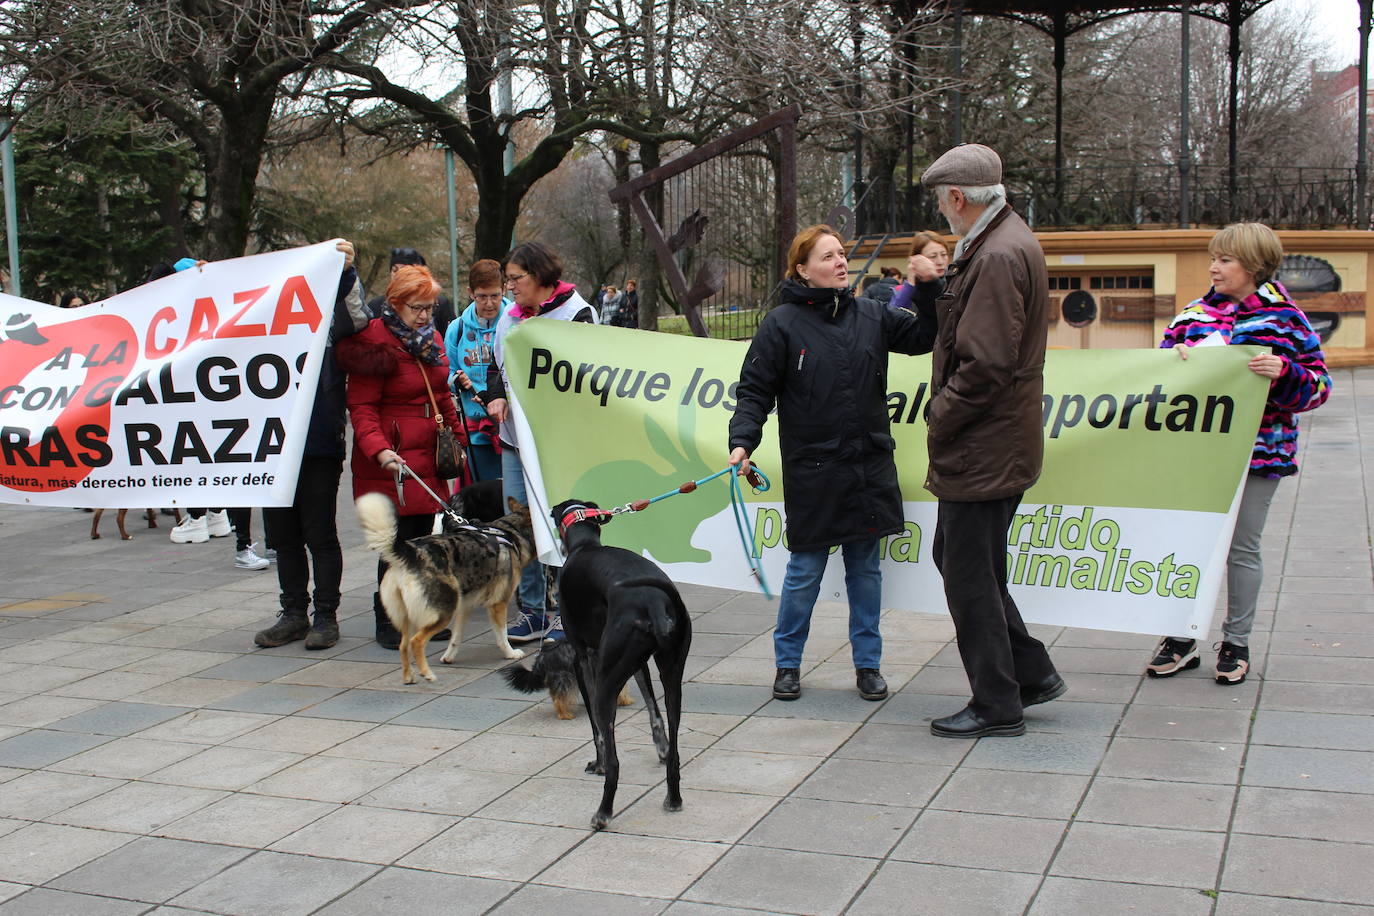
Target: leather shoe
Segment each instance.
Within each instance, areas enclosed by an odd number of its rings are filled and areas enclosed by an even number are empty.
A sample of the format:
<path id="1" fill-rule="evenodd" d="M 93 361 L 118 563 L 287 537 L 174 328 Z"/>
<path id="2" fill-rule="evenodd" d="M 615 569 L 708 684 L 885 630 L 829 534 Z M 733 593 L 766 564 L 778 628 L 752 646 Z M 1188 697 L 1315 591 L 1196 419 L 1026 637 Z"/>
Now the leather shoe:
<path id="1" fill-rule="evenodd" d="M 885 699 L 888 695 L 888 687 L 878 668 L 857 668 L 856 673 L 856 684 L 860 695 L 864 700 L 875 701 Z"/>
<path id="2" fill-rule="evenodd" d="M 987 736 L 1018 736 L 1025 733 L 1024 721 L 1019 718 L 1010 722 L 993 723 L 985 719 L 967 706 L 956 714 L 933 720 L 931 724 L 932 734 L 943 737 L 972 739 Z"/>
<path id="3" fill-rule="evenodd" d="M 798 668 L 777 668 L 775 680 L 773 686 L 773 697 L 779 700 L 789 701 L 798 699 L 801 693 Z"/>
<path id="4" fill-rule="evenodd" d="M 1020 687 L 1020 698 L 1023 708 L 1048 702 L 1058 698 L 1068 691 L 1067 685 L 1058 673 L 1054 673 L 1038 682 Z"/>

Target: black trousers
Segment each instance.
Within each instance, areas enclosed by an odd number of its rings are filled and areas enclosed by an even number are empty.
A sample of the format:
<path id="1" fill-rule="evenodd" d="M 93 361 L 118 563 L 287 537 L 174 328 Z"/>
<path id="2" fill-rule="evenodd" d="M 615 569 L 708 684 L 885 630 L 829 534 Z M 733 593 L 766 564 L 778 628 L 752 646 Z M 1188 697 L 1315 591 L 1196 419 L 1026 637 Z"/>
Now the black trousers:
<path id="1" fill-rule="evenodd" d="M 337 496 L 343 462 L 342 457 L 304 457 L 302 461 L 293 505 L 285 508 L 266 508 L 262 510 L 267 540 L 277 552 L 277 568 L 282 609 L 305 611 L 310 603 L 311 562 L 314 569 L 314 601 L 316 612 L 337 610 L 340 602 L 340 587 L 342 572 L 342 554 L 336 527 Z"/>
<path id="2" fill-rule="evenodd" d="M 947 602 L 956 630 L 957 645 L 973 692 L 969 706 L 981 716 L 995 722 L 1018 720 L 1021 716 L 1020 687 L 1044 680 L 1056 671 L 1043 644 L 1029 634 L 1007 587 L 1007 538 L 1010 524 L 1020 503 L 1021 494 L 1003 499 L 980 502 L 939 501 L 937 526 L 933 544 L 933 558 L 942 575 Z"/>

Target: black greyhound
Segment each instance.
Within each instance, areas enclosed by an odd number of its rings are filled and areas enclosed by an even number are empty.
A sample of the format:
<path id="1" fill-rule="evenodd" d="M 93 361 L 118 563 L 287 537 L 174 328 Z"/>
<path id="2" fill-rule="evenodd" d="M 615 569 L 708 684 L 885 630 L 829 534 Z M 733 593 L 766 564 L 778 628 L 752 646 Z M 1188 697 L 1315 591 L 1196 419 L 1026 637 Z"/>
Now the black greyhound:
<path id="1" fill-rule="evenodd" d="M 567 500 L 553 508 L 551 515 L 560 532 L 567 554 L 560 580 L 562 621 L 567 639 L 575 651 L 578 685 L 592 725 L 597 758 L 586 766 L 587 772 L 605 774 L 603 797 L 590 825 L 597 831 L 605 828 L 612 815 L 619 770 L 614 734 L 617 698 L 632 674 L 636 677 L 650 718 L 653 737 L 660 761 L 666 764 L 667 792 L 663 807 L 670 812 L 682 809 L 678 739 L 682 700 L 682 678 L 691 640 L 691 620 L 676 587 L 664 572 L 651 561 L 628 550 L 601 545 L 600 527 L 613 516 L 589 501 Z M 654 658 L 661 681 L 667 717 L 667 730 L 651 685 L 647 661 Z"/>

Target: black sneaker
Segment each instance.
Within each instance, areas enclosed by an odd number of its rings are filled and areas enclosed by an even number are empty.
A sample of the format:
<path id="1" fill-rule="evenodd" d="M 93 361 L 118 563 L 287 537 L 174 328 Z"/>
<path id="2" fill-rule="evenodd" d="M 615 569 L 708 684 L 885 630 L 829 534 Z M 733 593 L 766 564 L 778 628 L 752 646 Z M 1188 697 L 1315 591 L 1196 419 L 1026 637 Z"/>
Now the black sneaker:
<path id="1" fill-rule="evenodd" d="M 799 668 L 777 668 L 772 694 L 774 698 L 786 701 L 795 700 L 799 698 L 801 692 L 799 678 Z"/>
<path id="2" fill-rule="evenodd" d="M 1243 683 L 1249 669 L 1248 658 L 1248 647 L 1235 645 L 1231 643 L 1222 641 L 1215 669 L 1215 679 L 1217 683 L 1231 685 Z"/>
<path id="3" fill-rule="evenodd" d="M 1156 655 L 1147 667 L 1146 672 L 1150 677 L 1169 677 L 1185 670 L 1190 670 L 1199 666 L 1200 661 L 1195 640 L 1166 637 L 1161 642 Z"/>
<path id="4" fill-rule="evenodd" d="M 888 687 L 878 668 L 857 668 L 856 673 L 856 684 L 860 695 L 864 700 L 875 701 L 885 699 L 888 695 Z"/>

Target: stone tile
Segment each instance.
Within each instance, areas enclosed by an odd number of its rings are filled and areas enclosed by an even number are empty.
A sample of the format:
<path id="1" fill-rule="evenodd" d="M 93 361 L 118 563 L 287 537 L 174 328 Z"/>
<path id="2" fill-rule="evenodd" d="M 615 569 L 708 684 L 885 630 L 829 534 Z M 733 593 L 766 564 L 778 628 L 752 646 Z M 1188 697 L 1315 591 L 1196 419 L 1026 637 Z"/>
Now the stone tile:
<path id="1" fill-rule="evenodd" d="M 40 729 L 35 729 L 0 740 L 0 766 L 5 766 L 35 769 L 47 766 L 91 748 L 105 743 L 110 740 L 108 736 L 98 736 Z"/>
<path id="2" fill-rule="evenodd" d="M 804 798 L 790 798 L 784 800 L 749 832 L 741 842 L 747 845 L 879 858 L 886 856 L 917 816 L 916 809 L 886 805 L 860 804 Z"/>
<path id="3" fill-rule="evenodd" d="M 530 777 L 477 812 L 483 818 L 576 828 L 588 826 L 602 795 L 603 777 L 590 774 L 578 774 L 583 778 Z M 616 812 L 623 810 L 646 793 L 644 780 L 628 781 L 623 770 L 616 797 Z"/>
<path id="4" fill-rule="evenodd" d="M 896 763 L 915 763 L 952 766 L 958 764 L 974 746 L 973 742 L 956 742 L 931 735 L 928 723 L 919 725 L 891 724 L 884 722 L 870 721 L 859 728 L 849 740 L 834 753 L 835 757 Z M 901 695 L 890 699 L 884 706 L 889 709 L 907 699 Z"/>
<path id="5" fill-rule="evenodd" d="M 1022 912 L 1035 890 L 1039 877 L 1029 875 L 889 861 L 884 864 L 846 913 L 855 916 L 888 916 L 894 912 L 914 916 L 981 916 Z"/>
<path id="6" fill-rule="evenodd" d="M 483 731 L 528 709 L 530 704 L 527 700 L 499 699 L 450 695 L 432 699 L 421 706 L 394 718 L 396 724 L 449 729 L 458 729 L 476 732 Z"/>
<path id="7" fill-rule="evenodd" d="M 63 890 L 95 894 L 116 892 L 120 897 L 138 901 L 162 902 L 195 886 L 248 855 L 248 851 L 225 846 L 148 837 L 142 837 L 52 881 L 51 886 Z"/>
<path id="8" fill-rule="evenodd" d="M 1366 795 L 1321 791 L 1307 791 L 1246 786 L 1239 791 L 1232 829 L 1238 833 L 1247 833 L 1374 844 L 1374 795 Z"/>
<path id="9" fill-rule="evenodd" d="M 842 689 L 827 689 L 817 684 L 803 684 L 802 696 L 798 700 L 786 701 L 770 699 L 754 715 L 765 717 L 775 717 L 786 720 L 825 720 L 848 723 L 861 723 L 875 714 L 885 701 L 866 701 L 859 696 L 852 686 L 853 668 L 845 666 L 843 670 L 847 672 Z M 897 671 L 891 671 L 887 677 L 891 691 L 900 687 Z"/>
<path id="10" fill-rule="evenodd" d="M 473 737 L 474 733 L 456 730 L 388 725 L 380 725 L 358 736 L 321 752 L 325 756 L 334 756 L 376 761 L 417 765 L 431 761 Z"/>
<path id="11" fill-rule="evenodd" d="M 501 905 L 500 911 L 512 913 L 546 913 L 597 914 L 601 916 L 650 916 L 663 912 L 664 899 L 644 898 L 531 884 L 522 888 Z"/>
<path id="12" fill-rule="evenodd" d="M 156 650 L 150 648 L 124 645 L 96 645 L 86 647 L 62 658 L 63 665 L 74 667 L 84 667 L 99 671 L 121 668 L 126 665 L 132 664 L 156 654 Z"/>
<path id="13" fill-rule="evenodd" d="M 351 688 L 373 681 L 394 669 L 395 665 L 384 665 L 376 663 L 354 662 L 329 659 L 289 673 L 277 678 L 276 683 L 297 684 L 326 687 Z M 380 877 L 368 883 L 373 885 Z"/>
<path id="14" fill-rule="evenodd" d="M 601 832 L 593 835 L 538 876 L 540 883 L 585 890 L 649 897 L 676 897 L 725 853 L 725 847 L 719 844 Z M 606 862 L 616 862 L 616 868 L 606 868 Z"/>
<path id="15" fill-rule="evenodd" d="M 123 784 L 120 780 L 74 775 L 40 770 L 26 773 L 0 785 L 0 810 L 10 817 L 38 820 L 107 792 Z"/>
<path id="16" fill-rule="evenodd" d="M 1133 706 L 1125 715 L 1118 734 L 1125 737 L 1157 739 L 1179 739 L 1220 743 L 1244 742 L 1250 729 L 1250 708 L 1227 709 L 1148 706 Z"/>
<path id="17" fill-rule="evenodd" d="M 319 916 L 374 916 L 379 913 L 405 913 L 409 916 L 447 915 L 474 916 L 485 913 L 519 885 L 494 880 L 447 875 L 410 869 L 386 868 L 357 888 L 318 912 Z M 580 894 L 565 889 L 558 889 L 561 907 L 575 907 Z M 557 908 L 536 906 L 527 910 L 520 906 L 517 911 L 534 912 L 552 911 Z M 598 906 L 595 911 L 612 916 L 616 910 Z M 530 888 L 536 892 L 550 889 Z"/>
<path id="18" fill-rule="evenodd" d="M 714 748 L 722 750 L 749 751 L 810 756 L 826 756 L 832 753 L 853 735 L 858 726 L 847 722 L 813 721 L 801 727 L 791 719 L 766 718 L 759 716 L 746 720 L 715 743 Z"/>
<path id="19" fill-rule="evenodd" d="M 185 709 L 140 703 L 120 702 L 111 702 L 53 722 L 49 727 L 53 729 L 91 734 L 126 736 L 183 714 Z"/>
<path id="20" fill-rule="evenodd" d="M 270 848 L 276 851 L 383 864 L 387 864 L 420 846 L 456 822 L 453 817 L 407 811 L 399 811 L 351 805 L 331 813 L 272 844 Z"/>
<path id="21" fill-rule="evenodd" d="M 105 830 L 117 830 L 145 834 L 220 799 L 224 793 L 210 790 L 136 782 L 130 782 L 100 796 L 49 816 L 49 820 L 59 823 Z"/>
<path id="22" fill-rule="evenodd" d="M 585 735 L 580 739 L 501 734 L 496 732 L 485 732 L 471 738 L 434 760 L 437 765 L 481 770 L 500 773 L 534 775 L 586 744 Z M 439 735 L 444 732 L 426 729 Z"/>
<path id="23" fill-rule="evenodd" d="M 335 758 L 311 757 L 249 786 L 247 790 L 255 793 L 336 802 L 350 802 L 405 773 L 409 766 Z"/>
<path id="24" fill-rule="evenodd" d="M 1182 830 L 1167 830 L 1079 822 L 1072 825 L 1049 871 L 1053 875 L 1132 883 L 1205 888 L 1214 887 L 1225 838 L 1222 834 Z M 1141 855 L 1141 850 L 1149 850 L 1149 855 Z"/>
<path id="25" fill-rule="evenodd" d="M 526 777 L 515 773 L 491 773 L 430 764 L 416 768 L 367 793 L 359 801 L 366 805 L 454 815 L 471 814 L 523 782 Z"/>
<path id="26" fill-rule="evenodd" d="M 240 635 L 234 633 L 228 645 L 211 647 L 198 645 L 228 631 L 221 628 L 199 626 L 165 625 L 156 627 L 119 640 L 122 644 L 173 649 L 192 648 L 198 651 L 224 651 L 246 648 L 247 641 Z"/>
<path id="27" fill-rule="evenodd" d="M 422 694 L 391 691 L 354 689 L 346 691 L 301 712 L 304 716 L 332 718 L 378 723 L 390 720 L 432 699 Z"/>
<path id="28" fill-rule="evenodd" d="M 193 756 L 145 776 L 148 781 L 203 788 L 235 790 L 248 786 L 302 760 L 302 755 L 245 748 L 217 747 L 204 750 Z"/>
<path id="29" fill-rule="evenodd" d="M 1362 844 L 1237 834 L 1231 840 L 1220 885 L 1221 889 L 1261 895 L 1304 898 L 1332 902 L 1374 905 L 1374 887 L 1369 880 L 1370 847 Z"/>
<path id="30" fill-rule="evenodd" d="M 685 712 L 749 716 L 771 700 L 771 692 L 755 687 L 728 685 L 703 684 L 691 682 L 683 684 L 683 708 Z"/>
<path id="31" fill-rule="evenodd" d="M 1374 667 L 1366 658 L 1326 658 L 1306 656 L 1271 654 L 1268 658 L 1266 675 L 1278 680 L 1321 683 L 1355 684 L 1366 685 L 1374 684 Z"/>
<path id="32" fill-rule="evenodd" d="M 1041 873 L 1053 855 L 1068 825 L 1068 821 L 934 810 L 927 810 L 920 815 L 911 829 L 891 853 L 893 859 L 931 864 L 1009 871 Z"/>
<path id="33" fill-rule="evenodd" d="M 212 708 L 237 711 L 288 715 L 317 704 L 339 693 L 338 688 L 269 683 L 206 704 Z"/>
<path id="34" fill-rule="evenodd" d="M 82 680 L 51 688 L 54 694 L 104 700 L 123 699 L 152 689 L 173 679 L 167 675 L 120 671 L 109 671 L 93 675 Z"/>
<path id="35" fill-rule="evenodd" d="M 233 660 L 199 671 L 200 677 L 245 681 L 268 682 L 311 665 L 316 661 L 299 658 L 272 656 L 255 653 L 241 656 Z"/>
<path id="36" fill-rule="evenodd" d="M 34 728 L 40 728 L 53 722 L 101 705 L 100 701 L 83 698 L 63 697 L 39 694 L 15 700 L 0 707 L 0 725 Z"/>
<path id="37" fill-rule="evenodd" d="M 5 902 L 0 911 L 5 916 L 51 916 L 55 914 L 80 914 L 86 916 L 130 916 L 147 911 L 147 904 L 107 897 L 73 893 L 45 888 L 34 888 Z"/>
<path id="38" fill-rule="evenodd" d="M 961 768 L 953 773 L 928 807 L 951 811 L 1067 820 L 1077 810 L 1089 781 L 1087 776 L 1054 773 L 1015 772 Z"/>
<path id="39" fill-rule="evenodd" d="M 1252 747 L 1246 761 L 1243 784 L 1309 790 L 1374 794 L 1374 754 L 1364 752 L 1278 747 L 1257 745 Z"/>
<path id="40" fill-rule="evenodd" d="M 1214 916 L 1370 916 L 1371 908 L 1354 905 L 1337 904 L 1295 899 L 1288 897 L 1271 897 L 1224 891 L 1218 897 Z"/>
<path id="41" fill-rule="evenodd" d="M 152 739 L 178 741 L 206 744 L 219 744 L 275 721 L 277 717 L 267 715 L 209 710 L 196 710 L 141 732 L 140 737 Z"/>
<path id="42" fill-rule="evenodd" d="M 735 843 L 779 802 L 773 797 L 696 790 L 684 795 L 683 809 L 669 813 L 662 808 L 663 794 L 659 791 L 648 792 L 616 814 L 610 829 L 617 833 L 693 840 L 716 843 Z M 599 797 L 592 802 L 593 808 Z"/>
<path id="43" fill-rule="evenodd" d="M 1231 786 L 1161 782 L 1156 780 L 1128 779 L 1100 776 L 1093 783 L 1077 815 L 1079 821 L 1151 827 L 1170 827 L 1206 831 L 1227 831 L 1236 790 Z"/>
<path id="44" fill-rule="evenodd" d="M 454 874 L 524 882 L 529 880 L 587 837 L 586 829 L 573 829 L 469 818 L 462 821 L 398 861 L 398 865 Z M 479 856 L 474 850 L 482 850 Z"/>
<path id="45" fill-rule="evenodd" d="M 152 689 L 134 695 L 133 699 L 172 706 L 199 708 L 213 704 L 225 698 L 240 694 L 256 686 L 256 682 L 223 680 L 189 676 L 175 679 Z"/>
<path id="46" fill-rule="evenodd" d="M 30 890 L 28 885 L 19 884 L 8 882 L 0 881 L 0 902 L 4 902 L 23 893 Z M 44 913 L 48 912 L 45 908 Z"/>
<path id="47" fill-rule="evenodd" d="M 176 742 L 144 739 L 136 736 L 117 739 L 87 751 L 50 765 L 50 769 L 68 773 L 124 779 L 137 779 L 202 751 L 205 746 Z"/>
<path id="48" fill-rule="evenodd" d="M 1164 742 L 1145 739 L 1117 738 L 1112 743 L 1101 765 L 1100 775 L 1142 779 L 1156 779 L 1179 782 L 1200 782 L 1231 785 L 1236 784 L 1244 751 L 1244 744 L 1179 741 Z"/>
<path id="49" fill-rule="evenodd" d="M 794 792 L 796 796 L 826 800 L 916 808 L 926 804 L 952 771 L 948 766 L 917 764 L 894 766 L 889 762 L 831 758 L 815 770 Z"/>
<path id="50" fill-rule="evenodd" d="M 1362 751 L 1374 751 L 1374 720 L 1367 709 L 1356 715 L 1330 715 L 1262 710 L 1257 715 L 1251 740 L 1255 745 L 1275 745 L 1308 748 Z"/>
<path id="51" fill-rule="evenodd" d="M 793 913 L 834 914 L 841 912 L 877 868 L 877 861 L 863 858 L 741 846 L 736 846 L 719 859 L 714 866 L 681 896 L 687 900 Z"/>
<path id="52" fill-rule="evenodd" d="M 1213 903 L 1212 898 L 1192 888 L 1171 888 L 1134 884 L 1054 877 L 1048 877 L 1041 887 L 1027 916 L 1057 916 L 1061 914 L 1082 913 L 1166 912 L 1180 916 L 1209 916 Z"/>
<path id="53" fill-rule="evenodd" d="M 42 823 L 35 823 L 0 837 L 0 879 L 27 884 L 41 884 L 122 846 L 136 838 L 125 834 Z"/>
<path id="54" fill-rule="evenodd" d="M 682 768 L 681 776 L 683 788 L 702 789 L 782 796 L 789 793 L 823 762 L 822 758 L 707 749 Z"/>
<path id="55" fill-rule="evenodd" d="M 363 734 L 376 727 L 371 723 L 294 716 L 277 720 L 225 742 L 229 746 L 253 748 L 305 754 L 316 754 Z"/>
<path id="56" fill-rule="evenodd" d="M 234 794 L 162 827 L 160 833 L 168 837 L 254 848 L 262 848 L 336 810 L 338 806 L 331 803 L 265 796 Z"/>
<path id="57" fill-rule="evenodd" d="M 964 761 L 964 766 L 987 769 L 1090 774 L 1097 769 L 1108 746 L 1108 738 L 1095 736 L 1029 732 L 1024 736 L 1012 738 L 979 739 Z"/>
<path id="58" fill-rule="evenodd" d="M 1216 684 L 1212 672 L 1212 660 L 1206 659 L 1200 669 L 1165 679 L 1140 678 L 1140 687 L 1134 701 L 1135 705 L 1163 706 L 1172 708 L 1195 707 L 1211 707 L 1229 709 L 1252 709 L 1256 705 L 1260 682 L 1267 680 L 1267 673 L 1259 670 L 1260 659 L 1256 658 L 1249 678 L 1243 684 L 1223 686 Z"/>
<path id="59" fill-rule="evenodd" d="M 1089 702 L 1080 697 L 1072 701 L 1064 701 L 1038 705 L 1025 710 L 1024 715 L 1028 730 L 1038 733 L 1054 733 L 1072 735 L 1110 736 L 1117 732 L 1124 710 L 1122 704 Z"/>
<path id="60" fill-rule="evenodd" d="M 263 851 L 255 854 L 174 899 L 172 903 L 196 909 L 253 916 L 304 916 L 357 887 L 377 871 L 377 866 Z"/>

